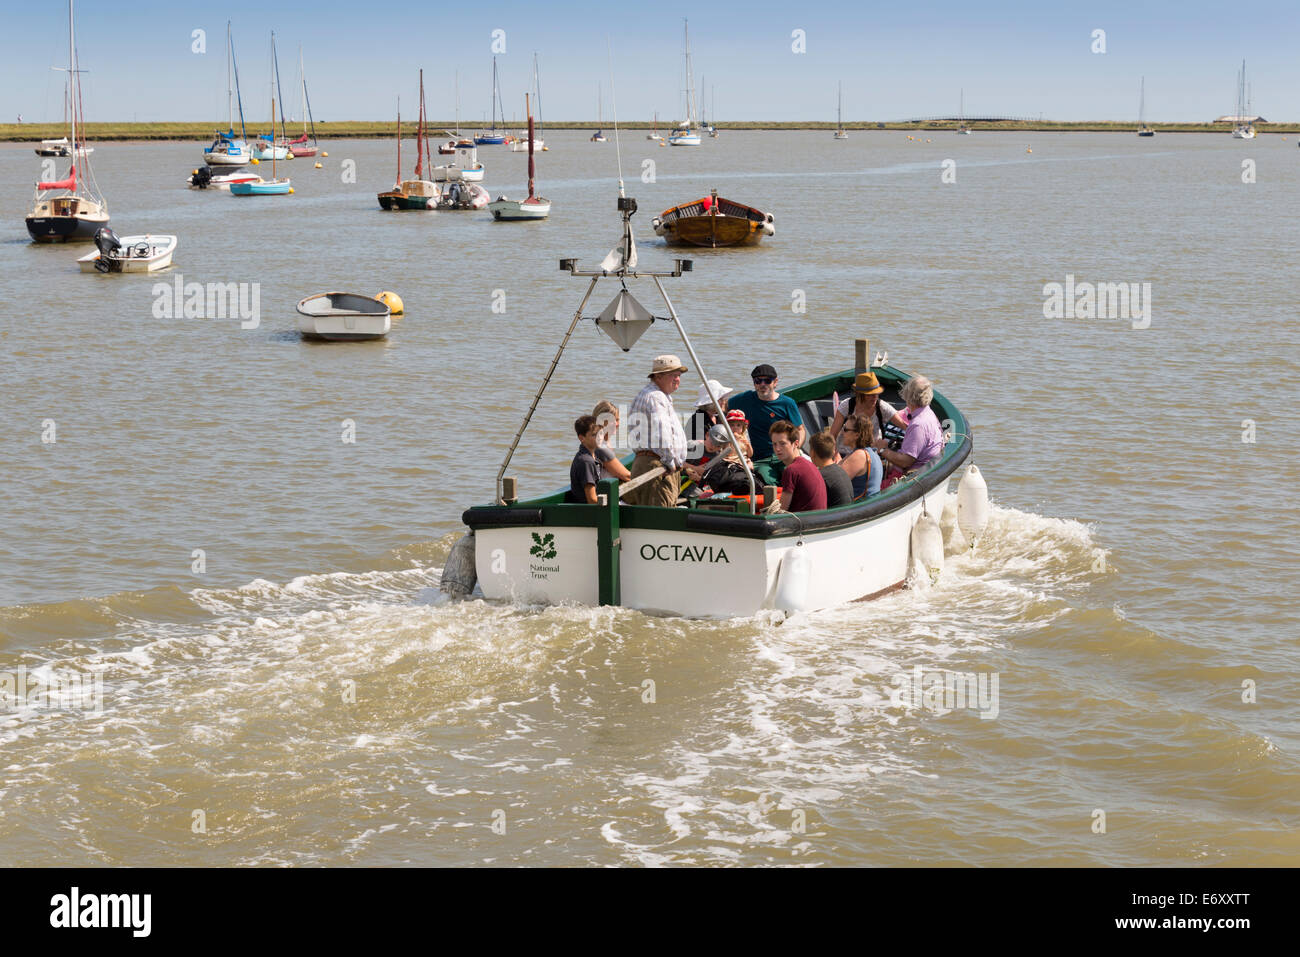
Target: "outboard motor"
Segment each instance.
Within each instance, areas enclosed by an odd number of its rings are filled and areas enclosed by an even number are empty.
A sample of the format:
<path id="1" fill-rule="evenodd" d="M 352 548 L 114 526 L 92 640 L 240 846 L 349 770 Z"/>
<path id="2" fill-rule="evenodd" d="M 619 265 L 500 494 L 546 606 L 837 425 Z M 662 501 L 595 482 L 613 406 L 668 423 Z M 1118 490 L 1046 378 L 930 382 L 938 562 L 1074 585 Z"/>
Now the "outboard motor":
<path id="1" fill-rule="evenodd" d="M 110 258 L 121 246 L 120 240 L 108 226 L 98 228 L 94 236 L 94 241 L 102 256 Z"/>
<path id="2" fill-rule="evenodd" d="M 94 264 L 96 270 L 102 273 L 108 273 L 112 268 L 111 260 L 122 244 L 110 228 L 105 226 L 99 228 L 94 235 L 93 239 L 100 253 Z"/>
<path id="3" fill-rule="evenodd" d="M 210 167 L 205 166 L 195 170 L 190 179 L 190 184 L 197 188 L 204 189 L 210 186 L 212 178 L 212 172 Z"/>

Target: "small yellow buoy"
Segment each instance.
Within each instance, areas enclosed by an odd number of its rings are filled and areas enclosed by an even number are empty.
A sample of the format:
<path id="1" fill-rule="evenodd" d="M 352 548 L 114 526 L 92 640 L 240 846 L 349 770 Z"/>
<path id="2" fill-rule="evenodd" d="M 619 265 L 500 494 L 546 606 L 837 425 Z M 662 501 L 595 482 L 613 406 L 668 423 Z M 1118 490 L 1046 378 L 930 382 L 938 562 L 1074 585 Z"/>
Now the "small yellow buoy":
<path id="1" fill-rule="evenodd" d="M 253 165 L 259 165 L 260 161 L 255 157 L 250 160 L 250 164 Z"/>
<path id="2" fill-rule="evenodd" d="M 319 169 L 323 168 L 323 164 L 319 162 L 317 162 L 314 168 Z"/>
<path id="3" fill-rule="evenodd" d="M 1027 148 L 1026 153 L 1032 154 L 1033 151 L 1032 148 Z"/>
<path id="4" fill-rule="evenodd" d="M 324 157 L 328 157 L 329 156 L 328 152 L 322 152 L 322 154 L 320 154 Z"/>
<path id="5" fill-rule="evenodd" d="M 192 172 L 192 175 L 197 175 L 198 173 L 198 169 L 194 169 Z"/>
<path id="6" fill-rule="evenodd" d="M 396 293 L 389 291 L 383 291 L 374 297 L 378 301 L 383 303 L 388 306 L 389 310 L 392 315 L 402 315 L 404 312 L 404 305 L 402 299 Z"/>
<path id="7" fill-rule="evenodd" d="M 291 186 L 288 190 L 288 194 L 293 194 L 295 191 Z"/>

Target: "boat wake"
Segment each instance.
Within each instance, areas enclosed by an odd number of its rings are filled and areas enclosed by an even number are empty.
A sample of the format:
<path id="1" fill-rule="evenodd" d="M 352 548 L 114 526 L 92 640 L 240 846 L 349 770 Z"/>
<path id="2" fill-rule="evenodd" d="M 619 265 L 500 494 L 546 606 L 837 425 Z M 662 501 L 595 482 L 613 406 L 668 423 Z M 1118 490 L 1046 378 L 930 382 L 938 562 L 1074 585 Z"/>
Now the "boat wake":
<path id="1" fill-rule="evenodd" d="M 827 863 L 819 838 L 834 817 L 869 803 L 889 779 L 933 780 L 938 772 L 912 751 L 911 735 L 943 736 L 938 718 L 890 703 L 891 678 L 913 667 L 988 667 L 988 656 L 1070 612 L 1093 578 L 1097 550 L 1085 526 L 996 506 L 977 549 L 953 551 L 935 586 L 777 622 L 767 618 L 710 622 L 655 618 L 624 609 L 445 601 L 437 590 L 451 535 L 384 570 L 306 575 L 281 584 L 258 579 L 236 589 L 165 589 L 55 605 L 0 610 L 0 669 L 74 673 L 102 680 L 101 712 L 22 708 L 0 715 L 7 764 L 0 838 L 17 864 L 471 863 L 489 860 L 547 863 Z M 544 823 L 565 841 L 505 843 L 489 827 L 497 810 L 510 819 L 511 834 Z M 189 825 L 195 808 L 205 812 L 208 834 L 196 840 Z"/>

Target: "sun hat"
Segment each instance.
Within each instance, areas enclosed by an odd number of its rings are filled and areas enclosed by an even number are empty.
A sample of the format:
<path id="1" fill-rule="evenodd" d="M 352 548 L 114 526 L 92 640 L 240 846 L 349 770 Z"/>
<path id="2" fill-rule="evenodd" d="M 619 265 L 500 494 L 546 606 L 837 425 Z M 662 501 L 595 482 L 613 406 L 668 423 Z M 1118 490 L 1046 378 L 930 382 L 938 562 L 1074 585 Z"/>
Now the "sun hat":
<path id="1" fill-rule="evenodd" d="M 871 372 L 864 372 L 857 374 L 854 385 L 854 391 L 861 394 L 872 395 L 879 395 L 884 391 L 875 374 Z"/>
<path id="2" fill-rule="evenodd" d="M 721 400 L 734 393 L 735 389 L 724 387 L 716 380 L 708 380 L 705 385 L 701 385 L 697 391 L 696 407 L 712 406 L 712 400 L 709 395 L 710 387 L 717 399 Z"/>
<path id="3" fill-rule="evenodd" d="M 652 370 L 646 377 L 652 377 L 659 374 L 671 372 L 680 372 L 685 374 L 688 370 L 676 355 L 668 354 L 655 357 L 652 364 Z"/>

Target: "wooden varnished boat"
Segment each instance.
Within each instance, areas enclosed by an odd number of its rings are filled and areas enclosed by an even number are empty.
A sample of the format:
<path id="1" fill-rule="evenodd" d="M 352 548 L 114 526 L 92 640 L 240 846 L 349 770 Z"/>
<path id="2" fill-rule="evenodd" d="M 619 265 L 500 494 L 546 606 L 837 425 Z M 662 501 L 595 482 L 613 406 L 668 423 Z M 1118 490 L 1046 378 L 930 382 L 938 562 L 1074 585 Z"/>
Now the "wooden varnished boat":
<path id="1" fill-rule="evenodd" d="M 764 236 L 774 235 L 774 223 L 773 216 L 760 210 L 718 196 L 717 190 L 713 190 L 710 196 L 690 203 L 672 207 L 653 220 L 654 232 L 665 239 L 669 245 L 688 245 L 713 248 L 730 246 L 757 245 Z"/>

